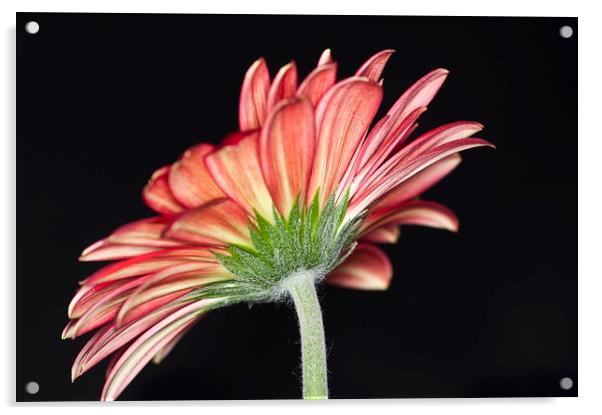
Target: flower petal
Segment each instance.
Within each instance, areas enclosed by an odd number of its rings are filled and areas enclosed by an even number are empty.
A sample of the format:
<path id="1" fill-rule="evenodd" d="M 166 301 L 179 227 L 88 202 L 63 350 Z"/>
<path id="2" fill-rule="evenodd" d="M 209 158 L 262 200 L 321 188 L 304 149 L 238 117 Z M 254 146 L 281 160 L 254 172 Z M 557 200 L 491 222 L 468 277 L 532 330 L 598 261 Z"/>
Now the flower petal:
<path id="1" fill-rule="evenodd" d="M 295 62 L 290 62 L 290 63 L 281 68 L 274 79 L 269 91 L 267 103 L 268 113 L 282 100 L 289 97 L 294 96 L 297 90 L 297 70 Z"/>
<path id="2" fill-rule="evenodd" d="M 469 137 L 483 129 L 483 125 L 477 122 L 469 121 L 460 121 L 441 126 L 421 135 L 393 156 L 397 159 L 409 159 L 417 157 L 436 146 Z"/>
<path id="3" fill-rule="evenodd" d="M 152 218 L 144 219 L 129 223 L 120 227 L 113 232 L 110 236 L 106 238 L 106 243 L 111 244 L 118 244 L 157 247 L 174 247 L 182 245 L 180 242 L 168 239 L 163 237 L 163 233 L 169 222 L 161 217 L 154 217 Z"/>
<path id="4" fill-rule="evenodd" d="M 267 219 L 271 219 L 273 203 L 261 170 L 258 153 L 258 132 L 253 132 L 243 139 L 236 145 L 224 147 L 206 156 L 206 164 L 214 179 L 223 192 L 245 210 L 250 216 L 254 216 L 256 211 Z"/>
<path id="5" fill-rule="evenodd" d="M 142 255 L 105 266 L 93 274 L 81 283 L 86 285 L 106 283 L 115 280 L 137 276 L 157 271 L 165 267 L 186 261 L 193 260 L 203 262 L 216 262 L 215 258 L 212 252 L 206 247 L 184 247 L 180 248 L 171 248 L 159 250 Z M 212 251 L 217 250 L 212 247 Z"/>
<path id="6" fill-rule="evenodd" d="M 379 82 L 382 73 L 388 60 L 395 51 L 392 49 L 388 49 L 377 53 L 367 60 L 357 71 L 355 75 L 368 78 L 375 82 Z"/>
<path id="7" fill-rule="evenodd" d="M 374 202 L 404 181 L 440 160 L 450 155 L 467 149 L 485 146 L 495 148 L 494 145 L 485 140 L 474 138 L 467 138 L 454 141 L 440 145 L 409 161 L 410 162 L 399 161 L 391 166 L 387 165 L 389 161 L 382 166 L 375 173 L 378 177 L 370 186 L 362 191 L 356 192 L 353 196 L 346 215 L 346 220 L 354 217 L 367 208 Z M 378 171 L 384 169 L 384 174 Z M 390 159 L 395 163 L 396 159 Z"/>
<path id="8" fill-rule="evenodd" d="M 370 231 L 364 235 L 360 237 L 360 241 L 370 242 L 374 243 L 385 244 L 392 244 L 397 243 L 400 235 L 400 230 L 399 226 L 395 224 L 381 226 Z"/>
<path id="9" fill-rule="evenodd" d="M 107 357 L 129 343 L 148 329 L 161 320 L 194 301 L 178 299 L 123 327 L 116 328 L 114 324 L 110 324 L 98 330 L 96 334 L 92 336 L 78 355 L 75 360 L 72 367 L 72 379 L 75 379 Z"/>
<path id="10" fill-rule="evenodd" d="M 181 332 L 193 324 L 205 307 L 218 300 L 200 300 L 177 311 L 152 327 L 132 343 L 117 362 L 108 376 L 100 400 L 114 401 L 125 388 L 142 369 L 158 352 Z"/>
<path id="11" fill-rule="evenodd" d="M 267 106 L 267 98 L 270 85 L 270 79 L 267 65 L 264 59 L 260 58 L 253 63 L 245 75 L 241 91 L 239 106 L 239 122 L 241 131 L 253 130 L 261 127 L 266 116 Z"/>
<path id="12" fill-rule="evenodd" d="M 176 199 L 184 206 L 188 208 L 193 208 L 215 199 L 224 197 L 223 193 L 215 183 L 206 166 L 204 160 L 205 156 L 214 150 L 214 145 L 203 143 L 188 149 L 183 155 L 179 161 L 173 164 L 169 173 L 168 183 Z"/>
<path id="13" fill-rule="evenodd" d="M 315 142 L 315 129 L 313 108 L 307 99 L 296 97 L 282 102 L 271 114 L 262 130 L 259 142 L 259 157 L 265 179 L 273 199 L 281 214 L 287 216 L 297 197 L 305 201 L 305 192 L 311 171 Z"/>
<path id="14" fill-rule="evenodd" d="M 166 215 L 173 215 L 181 212 L 184 208 L 173 195 L 169 187 L 168 180 L 169 166 L 165 166 L 155 171 L 143 191 L 143 198 L 146 204 L 152 209 L 159 213 Z"/>
<path id="15" fill-rule="evenodd" d="M 152 360 L 154 364 L 160 364 L 172 351 L 179 342 L 189 331 L 194 325 L 194 322 L 190 324 L 176 336 L 158 351 L 154 356 Z M 195 322 L 199 320 L 199 317 Z"/>
<path id="16" fill-rule="evenodd" d="M 330 48 L 326 49 L 322 52 L 318 62 L 318 65 L 325 65 L 333 62 L 331 50 Z"/>
<path id="17" fill-rule="evenodd" d="M 390 109 L 387 114 L 391 116 L 392 124 L 389 131 L 395 131 L 397 126 L 411 113 L 418 108 L 423 107 L 427 107 L 434 97 L 446 79 L 449 71 L 441 68 L 432 71 L 427 74 L 410 87 L 396 102 Z"/>
<path id="18" fill-rule="evenodd" d="M 390 262 L 386 254 L 380 249 L 374 245 L 365 243 L 360 243 L 346 261 L 332 272 L 325 280 L 328 284 L 349 288 L 367 290 L 384 290 L 388 288 L 393 275 L 393 270 Z"/>
<path id="19" fill-rule="evenodd" d="M 370 232 L 382 226 L 397 225 L 416 225 L 449 230 L 453 232 L 457 232 L 459 227 L 459 223 L 457 218 L 453 212 L 441 204 L 434 202 L 422 200 L 416 200 L 414 201 L 407 201 L 395 207 L 375 211 L 368 216 L 362 226 L 361 234 Z"/>
<path id="20" fill-rule="evenodd" d="M 231 279 L 232 275 L 228 272 L 218 263 L 207 263 L 189 262 L 168 267 L 152 275 L 136 288 L 127 298 L 120 308 L 115 320 L 117 328 L 146 314 L 171 300 L 162 301 L 158 306 L 155 302 L 159 299 L 175 294 L 181 295 L 193 289 L 199 288 L 209 283 Z"/>
<path id="21" fill-rule="evenodd" d="M 298 94 L 307 97 L 314 108 L 315 108 L 326 93 L 336 82 L 336 76 L 337 66 L 334 62 L 330 64 L 325 64 L 317 67 L 306 77 L 299 87 Z"/>
<path id="22" fill-rule="evenodd" d="M 84 301 L 80 301 L 72 307 L 70 307 L 70 318 L 77 318 L 69 323 L 63 332 L 62 339 L 75 338 L 111 321 L 117 316 L 119 309 L 130 293 L 144 281 L 147 277 L 146 276 L 131 280 L 123 281 L 119 281 L 104 288 L 97 293 L 91 290 L 93 294 L 86 297 Z"/>
<path id="23" fill-rule="evenodd" d="M 361 141 L 374 117 L 382 99 L 382 89 L 375 83 L 365 78 L 354 77 L 340 82 L 331 88 L 320 102 L 316 111 L 317 138 L 316 145 L 316 152 L 307 197 L 309 202 L 318 189 L 320 193 L 320 202 L 323 203 L 336 189 L 345 174 L 354 155 Z"/>
<path id="24" fill-rule="evenodd" d="M 435 163 L 419 172 L 390 191 L 374 205 L 373 209 L 375 210 L 393 207 L 405 201 L 415 198 L 430 188 L 445 177 L 461 163 L 461 157 L 457 152 Z"/>
<path id="25" fill-rule="evenodd" d="M 102 240 L 89 247 L 94 249 L 84 251 L 78 260 L 85 262 L 94 261 L 110 261 L 133 257 L 150 253 L 158 250 L 158 247 L 148 246 L 140 246 L 124 244 L 111 244 L 106 242 L 106 240 Z"/>
<path id="26" fill-rule="evenodd" d="M 227 246 L 231 244 L 250 245 L 249 224 L 249 219 L 245 212 L 233 201 L 229 199 L 218 199 L 202 206 L 184 213 L 167 229 L 166 236 L 194 244 L 205 244 L 221 246 Z"/>

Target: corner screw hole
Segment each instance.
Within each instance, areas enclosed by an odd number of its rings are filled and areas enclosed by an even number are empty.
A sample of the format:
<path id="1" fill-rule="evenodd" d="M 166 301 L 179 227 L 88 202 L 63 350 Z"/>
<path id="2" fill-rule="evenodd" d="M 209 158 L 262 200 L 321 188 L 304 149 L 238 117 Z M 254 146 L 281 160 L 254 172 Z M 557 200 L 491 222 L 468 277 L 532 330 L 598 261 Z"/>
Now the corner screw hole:
<path id="1" fill-rule="evenodd" d="M 26 23 L 25 28 L 26 32 L 30 34 L 35 34 L 39 32 L 40 27 L 38 23 L 34 21 L 29 21 L 31 22 Z"/>
<path id="2" fill-rule="evenodd" d="M 559 384 L 562 390 L 570 390 L 573 386 L 573 380 L 569 377 L 565 377 L 560 380 Z"/>
<path id="3" fill-rule="evenodd" d="M 565 25 L 566 26 L 562 26 L 559 31 L 561 37 L 567 39 L 573 36 L 573 30 L 571 26 Z"/>
<path id="4" fill-rule="evenodd" d="M 25 389 L 28 394 L 33 395 L 37 394 L 38 393 L 40 388 L 38 383 L 34 381 L 30 381 L 25 385 Z"/>

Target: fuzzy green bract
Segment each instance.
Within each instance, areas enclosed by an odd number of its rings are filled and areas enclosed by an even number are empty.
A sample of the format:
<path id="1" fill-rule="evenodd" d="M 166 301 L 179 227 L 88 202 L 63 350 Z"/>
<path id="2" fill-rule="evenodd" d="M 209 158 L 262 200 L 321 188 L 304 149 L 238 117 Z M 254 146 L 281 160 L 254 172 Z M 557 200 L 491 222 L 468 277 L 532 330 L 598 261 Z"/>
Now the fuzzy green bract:
<path id="1" fill-rule="evenodd" d="M 319 281 L 344 260 L 352 252 L 362 217 L 358 217 L 343 224 L 348 205 L 348 193 L 337 203 L 332 195 L 321 209 L 316 195 L 308 208 L 301 207 L 298 197 L 287 218 L 283 216 L 274 208 L 273 223 L 256 213 L 254 223 L 249 227 L 253 247 L 232 245 L 228 249 L 228 254 L 214 254 L 221 264 L 235 276 L 234 280 L 209 285 L 195 292 L 200 297 L 211 297 L 215 295 L 227 295 L 231 298 L 240 297 L 247 299 L 264 300 L 276 299 L 283 293 L 282 283 L 290 276 L 302 271 L 311 271 Z"/>

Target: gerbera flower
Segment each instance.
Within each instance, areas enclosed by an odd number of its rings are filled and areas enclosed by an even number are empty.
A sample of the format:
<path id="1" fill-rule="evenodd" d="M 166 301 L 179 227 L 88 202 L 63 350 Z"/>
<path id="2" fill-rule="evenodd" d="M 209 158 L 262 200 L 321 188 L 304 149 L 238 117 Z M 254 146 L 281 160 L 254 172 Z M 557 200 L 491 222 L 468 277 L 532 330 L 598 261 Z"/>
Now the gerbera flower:
<path id="1" fill-rule="evenodd" d="M 324 330 L 315 286 L 322 281 L 349 288 L 380 290 L 388 288 L 393 272 L 388 257 L 374 244 L 397 242 L 400 225 L 421 225 L 457 231 L 458 221 L 452 212 L 440 204 L 416 198 L 458 166 L 460 150 L 492 144 L 471 136 L 483 128 L 478 122 L 457 122 L 440 127 L 410 140 L 417 121 L 448 75 L 446 69 L 433 70 L 409 88 L 369 132 L 383 96 L 381 73 L 393 50 L 385 50 L 371 57 L 353 76 L 336 82 L 337 67 L 327 49 L 321 56 L 318 65 L 299 85 L 294 61 L 282 67 L 271 82 L 265 60 L 256 60 L 244 76 L 239 108 L 240 130 L 225 138 L 218 147 L 203 143 L 190 148 L 178 161 L 155 171 L 143 192 L 144 201 L 158 215 L 123 226 L 82 252 L 81 261 L 115 261 L 84 280 L 69 307 L 70 320 L 62 336 L 71 339 L 95 330 L 73 363 L 72 378 L 76 378 L 104 359 L 112 355 L 102 396 L 103 400 L 114 400 L 150 360 L 161 361 L 191 326 L 210 310 L 241 302 L 254 303 L 292 299 L 299 318 L 302 348 L 303 390 L 304 398 L 328 398 Z"/>

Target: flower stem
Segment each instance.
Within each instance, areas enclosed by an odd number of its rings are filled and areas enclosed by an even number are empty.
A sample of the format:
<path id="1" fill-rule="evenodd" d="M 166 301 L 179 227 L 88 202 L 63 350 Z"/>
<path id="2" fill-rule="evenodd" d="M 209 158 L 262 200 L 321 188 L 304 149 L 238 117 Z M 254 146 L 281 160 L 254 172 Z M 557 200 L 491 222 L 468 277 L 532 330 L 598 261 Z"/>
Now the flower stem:
<path id="1" fill-rule="evenodd" d="M 303 394 L 303 399 L 328 399 L 328 392 L 327 373 L 325 340 L 322 314 L 315 287 L 316 278 L 312 271 L 303 271 L 295 274 L 287 279 L 287 289 L 293 299 L 299 322 L 302 352 Z"/>

